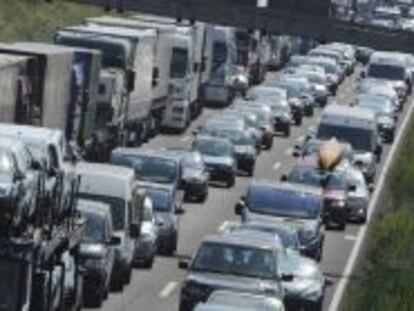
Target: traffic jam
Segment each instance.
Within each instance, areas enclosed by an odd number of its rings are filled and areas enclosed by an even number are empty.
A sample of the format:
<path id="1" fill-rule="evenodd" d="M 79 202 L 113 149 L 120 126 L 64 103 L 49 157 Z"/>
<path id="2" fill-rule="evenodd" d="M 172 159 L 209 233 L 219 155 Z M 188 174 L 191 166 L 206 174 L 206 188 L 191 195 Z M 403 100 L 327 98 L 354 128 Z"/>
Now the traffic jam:
<path id="1" fill-rule="evenodd" d="M 414 58 L 410 54 L 377 51 L 341 43 L 319 44 L 310 40 L 248 32 L 214 25 L 186 24 L 151 16 L 136 16 L 129 18 L 107 17 L 89 18 L 85 24 L 57 29 L 54 45 L 25 43 L 0 44 L 0 88 L 6 68 L 19 68 L 16 89 L 24 95 L 10 99 L 17 107 L 6 108 L 0 128 L 1 215 L 0 220 L 0 272 L 8 276 L 0 285 L 8 294 L 0 298 L 2 310 L 20 310 L 18 306 L 30 305 L 33 310 L 64 310 L 85 308 L 199 311 L 265 310 L 327 310 L 345 265 L 359 229 L 369 222 L 371 198 L 390 148 L 398 138 L 401 125 L 407 117 L 414 73 Z M 62 109 L 50 96 L 60 99 L 79 100 L 79 105 Z M 23 63 L 42 73 L 25 80 Z M 25 82 L 38 97 L 25 96 Z M 97 103 L 92 110 L 89 105 L 94 95 Z M 25 291 L 29 294 L 18 298 L 16 293 Z M 23 282 L 17 281 L 21 276 L 30 276 Z M 205 37 L 200 39 L 201 28 Z"/>

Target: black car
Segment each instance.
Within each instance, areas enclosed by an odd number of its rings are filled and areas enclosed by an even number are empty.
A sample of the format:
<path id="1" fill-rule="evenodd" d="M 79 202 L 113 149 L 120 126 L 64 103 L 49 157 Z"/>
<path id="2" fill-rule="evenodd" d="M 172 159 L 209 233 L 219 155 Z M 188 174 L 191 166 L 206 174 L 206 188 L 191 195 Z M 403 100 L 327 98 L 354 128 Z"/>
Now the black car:
<path id="1" fill-rule="evenodd" d="M 193 150 L 177 149 L 172 148 L 167 151 L 182 156 L 183 160 L 182 162 L 183 168 L 183 177 L 185 193 L 185 199 L 195 199 L 200 202 L 205 201 L 208 195 L 209 174 L 205 165 L 203 157 L 201 153 Z"/>
<path id="2" fill-rule="evenodd" d="M 269 295 L 279 298 L 283 298 L 282 280 L 292 280 L 290 275 L 282 275 L 278 273 L 279 248 L 275 243 L 275 236 L 259 232 L 253 236 L 242 232 L 231 232 L 220 235 L 207 237 L 202 243 L 192 261 L 180 261 L 179 268 L 188 269 L 188 273 L 183 282 L 181 290 L 179 311 L 185 311 L 192 310 L 199 302 L 205 302 L 213 291 L 223 289 Z"/>
<path id="3" fill-rule="evenodd" d="M 80 248 L 80 254 L 82 265 L 84 272 L 84 278 L 83 295 L 84 303 L 89 307 L 100 307 L 104 299 L 108 296 L 111 278 L 114 262 L 114 246 L 120 243 L 119 238 L 113 235 L 113 227 L 110 206 L 106 204 L 98 202 L 85 200 L 79 200 L 77 209 L 85 220 L 85 229 Z"/>
<path id="4" fill-rule="evenodd" d="M 285 137 L 289 137 L 291 132 L 292 115 L 292 111 L 290 106 L 288 105 L 278 104 L 271 107 L 274 120 L 274 131 L 277 132 L 282 132 Z"/>
<path id="5" fill-rule="evenodd" d="M 226 182 L 227 187 L 231 187 L 235 184 L 236 168 L 236 162 L 234 152 L 234 148 L 231 142 L 227 139 L 216 137 L 200 135 L 193 141 L 192 149 L 201 153 L 210 176 L 210 181 Z"/>
<path id="6" fill-rule="evenodd" d="M 298 230 L 299 237 L 303 253 L 310 257 L 320 260 L 322 255 L 324 241 L 323 218 L 323 198 L 320 192 L 314 188 L 286 183 L 254 182 L 249 186 L 246 195 L 236 204 L 235 213 L 241 216 L 243 221 L 265 221 L 267 220 L 283 222 L 295 226 Z"/>

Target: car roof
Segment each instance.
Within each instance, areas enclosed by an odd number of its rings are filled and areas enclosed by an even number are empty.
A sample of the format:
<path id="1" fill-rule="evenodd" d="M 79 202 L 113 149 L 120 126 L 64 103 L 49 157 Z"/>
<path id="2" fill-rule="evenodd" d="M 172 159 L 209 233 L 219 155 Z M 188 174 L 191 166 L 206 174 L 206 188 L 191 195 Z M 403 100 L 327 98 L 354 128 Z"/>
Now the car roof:
<path id="1" fill-rule="evenodd" d="M 353 107 L 346 106 L 334 104 L 333 105 L 329 105 L 323 110 L 322 114 L 322 118 L 329 118 L 330 116 L 345 117 L 358 119 L 375 120 L 376 116 L 375 112 L 370 109 L 355 106 Z"/>
<path id="2" fill-rule="evenodd" d="M 42 141 L 55 142 L 56 143 L 63 138 L 63 134 L 61 130 L 26 125 L 8 124 L 4 123 L 0 123 L 0 129 L 1 135 L 13 137 L 19 137 L 23 140 L 29 140 L 32 142 L 38 141 Z"/>
<path id="3" fill-rule="evenodd" d="M 79 162 L 76 166 L 76 171 L 78 175 L 102 176 L 106 176 L 112 179 L 118 179 L 119 181 L 123 180 L 126 181 L 135 178 L 135 174 L 133 169 L 121 166 L 116 165 L 96 163 L 84 162 Z"/>
<path id="4" fill-rule="evenodd" d="M 251 234 L 251 232 L 241 231 L 230 231 L 217 235 L 211 235 L 206 237 L 203 242 L 235 245 L 255 248 L 269 250 L 275 250 L 279 249 L 277 246 L 277 237 L 264 232 L 257 231 L 257 234 Z M 282 243 L 279 241 L 280 245 Z"/>

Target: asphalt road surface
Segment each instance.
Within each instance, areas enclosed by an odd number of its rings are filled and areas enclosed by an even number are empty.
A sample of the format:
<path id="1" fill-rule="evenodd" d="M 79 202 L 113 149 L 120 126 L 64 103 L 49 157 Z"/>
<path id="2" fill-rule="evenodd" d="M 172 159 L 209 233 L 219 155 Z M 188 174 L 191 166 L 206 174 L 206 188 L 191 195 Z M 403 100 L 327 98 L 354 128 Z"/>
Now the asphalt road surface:
<path id="1" fill-rule="evenodd" d="M 104 304 L 102 310 L 115 311 L 173 311 L 178 310 L 180 285 L 186 272 L 178 269 L 179 257 L 192 255 L 196 250 L 200 242 L 206 235 L 225 230 L 230 221 L 238 221 L 238 217 L 234 215 L 234 205 L 245 191 L 251 179 L 247 177 L 238 177 L 234 188 L 230 189 L 215 187 L 210 187 L 209 197 L 204 204 L 184 204 L 185 212 L 180 221 L 179 240 L 179 247 L 175 257 L 157 257 L 152 270 L 138 269 L 134 271 L 131 283 L 125 287 L 123 292 L 110 294 L 109 298 Z M 293 146 L 307 134 L 310 128 L 316 125 L 321 109 L 317 109 L 313 118 L 305 118 L 302 127 L 293 126 L 291 138 L 276 137 L 271 151 L 263 151 L 259 157 L 253 179 L 278 181 L 283 173 L 287 173 L 296 160 L 291 154 Z M 357 237 L 359 225 L 348 224 L 346 231 L 326 231 L 324 252 L 321 264 L 322 270 L 333 283 L 327 288 L 324 309 L 327 310 Z M 160 134 L 141 148 L 152 148 L 185 146 L 191 143 L 192 131 L 205 120 L 215 114 L 220 113 L 220 109 L 213 109 L 205 108 L 203 113 L 183 135 L 170 135 Z M 330 99 L 340 104 L 349 104 L 353 98 L 356 81 L 355 75 L 344 81 L 338 91 L 336 98 Z M 387 156 L 390 146 L 385 144 L 383 162 Z M 275 74 L 269 74 L 267 79 L 275 79 Z M 380 166 L 378 172 L 382 171 Z"/>

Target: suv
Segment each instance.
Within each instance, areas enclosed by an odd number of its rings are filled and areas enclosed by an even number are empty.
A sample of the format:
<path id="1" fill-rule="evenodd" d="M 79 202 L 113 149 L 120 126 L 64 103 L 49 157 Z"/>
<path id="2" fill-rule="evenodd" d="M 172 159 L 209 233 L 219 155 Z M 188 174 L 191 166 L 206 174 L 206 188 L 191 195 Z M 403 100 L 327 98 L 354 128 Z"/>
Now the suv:
<path id="1" fill-rule="evenodd" d="M 200 302 L 206 301 L 212 292 L 216 290 L 224 289 L 270 295 L 277 298 L 283 298 L 284 294 L 281 281 L 289 281 L 293 277 L 286 275 L 279 275 L 277 268 L 279 259 L 279 247 L 275 244 L 276 237 L 265 233 L 258 233 L 253 236 L 238 232 L 230 232 L 224 234 L 207 237 L 202 243 L 192 261 L 180 261 L 178 266 L 182 269 L 189 269 L 181 288 L 180 303 L 179 311 L 192 310 Z M 268 264 L 257 264 L 258 260 Z"/>
<path id="2" fill-rule="evenodd" d="M 85 200 L 78 200 L 77 209 L 85 219 L 85 229 L 80 248 L 80 252 L 81 260 L 84 271 L 83 277 L 84 277 L 83 295 L 86 305 L 92 307 L 100 307 L 104 299 L 108 296 L 114 261 L 114 247 L 120 243 L 119 238 L 114 236 L 111 210 L 109 205 L 103 203 Z"/>
<path id="3" fill-rule="evenodd" d="M 111 165 L 103 164 L 79 163 L 77 166 L 77 173 L 81 178 L 79 193 L 80 198 L 109 204 L 111 208 L 114 231 L 114 235 L 118 237 L 121 241 L 115 251 L 115 256 L 114 271 L 112 281 L 112 285 L 117 289 L 130 282 L 132 273 L 132 269 L 140 232 L 141 217 L 145 195 L 140 191 L 132 169 Z"/>
<path id="4" fill-rule="evenodd" d="M 320 260 L 323 252 L 324 238 L 323 221 L 322 217 L 323 207 L 323 200 L 321 192 L 311 187 L 297 185 L 286 183 L 254 182 L 248 188 L 247 192 L 236 205 L 235 209 L 235 213 L 241 216 L 243 221 L 269 221 L 286 222 L 294 226 L 298 229 L 298 233 L 303 253 L 310 257 Z"/>

